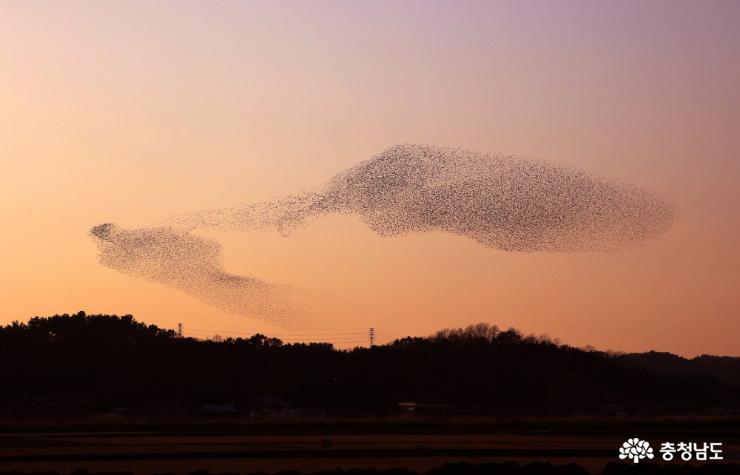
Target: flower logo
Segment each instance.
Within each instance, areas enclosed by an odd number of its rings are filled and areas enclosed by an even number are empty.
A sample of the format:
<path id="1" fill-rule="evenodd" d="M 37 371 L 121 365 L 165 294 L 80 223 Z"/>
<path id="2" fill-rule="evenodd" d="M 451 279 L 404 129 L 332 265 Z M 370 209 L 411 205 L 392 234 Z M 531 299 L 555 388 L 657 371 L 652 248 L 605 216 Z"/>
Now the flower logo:
<path id="1" fill-rule="evenodd" d="M 623 444 L 619 449 L 619 458 L 623 460 L 629 458 L 635 463 L 636 463 L 645 458 L 652 459 L 654 458 L 653 449 L 647 441 L 636 438 L 631 438 L 626 441 Z"/>

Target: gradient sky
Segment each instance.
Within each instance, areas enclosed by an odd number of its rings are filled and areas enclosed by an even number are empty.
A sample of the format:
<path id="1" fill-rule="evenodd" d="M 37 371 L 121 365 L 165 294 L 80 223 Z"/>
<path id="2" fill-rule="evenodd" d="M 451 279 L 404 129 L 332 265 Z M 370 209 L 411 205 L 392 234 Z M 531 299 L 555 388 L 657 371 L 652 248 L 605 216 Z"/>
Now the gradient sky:
<path id="1" fill-rule="evenodd" d="M 153 226 L 173 214 L 282 196 L 319 184 L 337 172 L 396 143 L 415 142 L 504 153 L 553 161 L 655 190 L 676 202 L 680 211 L 673 231 L 638 248 L 618 253 L 524 254 L 488 249 L 466 239 L 439 234 L 380 238 L 353 217 L 321 218 L 291 240 L 268 234 L 207 233 L 223 243 L 227 271 L 332 294 L 356 310 L 327 316 L 321 327 L 300 333 L 362 332 L 376 326 L 381 341 L 409 334 L 420 335 L 481 321 L 554 337 L 571 344 L 630 351 L 653 349 L 689 355 L 740 353 L 740 1 L 349 2 L 12 2 L 0 0 L 0 263 L 0 323 L 62 312 L 131 313 L 141 320 L 171 328 L 181 321 L 192 336 L 230 332 L 296 334 L 246 317 L 223 312 L 159 284 L 136 280 L 99 265 L 95 245 L 86 230 L 108 220 L 125 227 Z"/>

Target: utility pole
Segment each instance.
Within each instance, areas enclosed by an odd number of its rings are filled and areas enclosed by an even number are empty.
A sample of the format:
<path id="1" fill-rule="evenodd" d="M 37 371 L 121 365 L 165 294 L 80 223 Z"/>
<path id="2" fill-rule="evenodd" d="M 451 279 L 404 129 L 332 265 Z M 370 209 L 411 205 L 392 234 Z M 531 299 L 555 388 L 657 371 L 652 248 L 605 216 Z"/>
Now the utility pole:
<path id="1" fill-rule="evenodd" d="M 182 323 L 178 323 L 177 328 L 177 336 L 181 338 L 183 337 L 183 325 Z"/>
<path id="2" fill-rule="evenodd" d="M 374 346 L 375 342 L 375 328 L 371 327 L 370 329 L 369 327 L 369 346 L 372 347 Z"/>

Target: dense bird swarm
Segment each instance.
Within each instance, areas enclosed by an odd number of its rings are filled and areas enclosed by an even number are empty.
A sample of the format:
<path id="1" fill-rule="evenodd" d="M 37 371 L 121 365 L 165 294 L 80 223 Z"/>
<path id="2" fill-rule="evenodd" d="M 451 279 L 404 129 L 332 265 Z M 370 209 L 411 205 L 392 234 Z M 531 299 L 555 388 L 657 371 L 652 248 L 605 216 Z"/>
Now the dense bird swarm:
<path id="1" fill-rule="evenodd" d="M 651 192 L 546 162 L 422 145 L 398 145 L 337 175 L 318 190 L 276 200 L 237 207 L 197 212 L 174 218 L 167 227 L 124 231 L 109 223 L 94 227 L 91 232 L 98 240 L 103 264 L 131 275 L 146 278 L 181 289 L 207 302 L 231 311 L 278 321 L 292 318 L 301 311 L 290 303 L 288 289 L 251 278 L 228 274 L 220 269 L 220 248 L 217 243 L 191 234 L 193 230 L 205 227 L 242 231 L 267 230 L 289 235 L 313 218 L 332 213 L 356 215 L 374 231 L 385 236 L 438 231 L 468 237 L 488 247 L 509 251 L 544 252 L 614 251 L 637 244 L 665 232 L 672 224 L 674 213 L 672 204 Z"/>
<path id="2" fill-rule="evenodd" d="M 205 302 L 228 311 L 264 319 L 277 323 L 285 323 L 300 316 L 292 294 L 287 287 L 267 283 L 255 278 L 229 274 L 221 269 L 221 246 L 214 241 L 168 227 L 123 230 L 110 222 L 93 227 L 90 232 L 96 239 L 100 253 L 100 262 L 106 266 L 132 276 L 151 280 L 183 291 Z"/>

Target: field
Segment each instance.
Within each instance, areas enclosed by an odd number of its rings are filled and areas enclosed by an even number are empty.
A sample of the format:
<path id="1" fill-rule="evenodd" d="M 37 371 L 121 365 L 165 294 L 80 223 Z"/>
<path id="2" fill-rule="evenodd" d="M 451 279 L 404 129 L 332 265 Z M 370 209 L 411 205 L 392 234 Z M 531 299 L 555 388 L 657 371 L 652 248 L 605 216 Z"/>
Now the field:
<path id="1" fill-rule="evenodd" d="M 607 463 L 618 462 L 617 449 L 626 438 L 636 436 L 651 441 L 656 450 L 662 441 L 723 442 L 724 463 L 737 461 L 740 457 L 740 425 L 737 420 L 703 418 L 687 419 L 591 419 L 564 418 L 543 420 L 413 420 L 360 420 L 259 423 L 219 421 L 191 421 L 175 424 L 137 422 L 124 424 L 90 423 L 4 425 L 0 434 L 0 466 L 2 470 L 70 472 L 78 467 L 93 471 L 128 471 L 141 474 L 163 472 L 186 473 L 200 468 L 212 472 L 270 472 L 291 469 L 309 473 L 321 469 L 348 468 L 386 468 L 399 467 L 422 471 L 450 462 L 464 461 L 473 462 L 537 461 L 558 464 L 576 463 L 594 473 L 599 473 Z M 654 463 L 661 463 L 659 454 Z"/>

